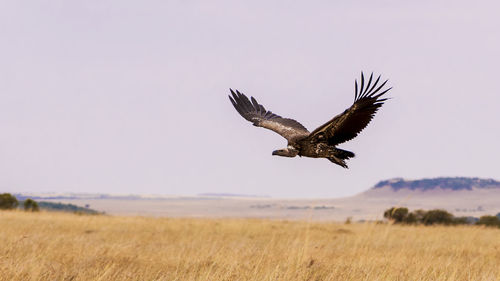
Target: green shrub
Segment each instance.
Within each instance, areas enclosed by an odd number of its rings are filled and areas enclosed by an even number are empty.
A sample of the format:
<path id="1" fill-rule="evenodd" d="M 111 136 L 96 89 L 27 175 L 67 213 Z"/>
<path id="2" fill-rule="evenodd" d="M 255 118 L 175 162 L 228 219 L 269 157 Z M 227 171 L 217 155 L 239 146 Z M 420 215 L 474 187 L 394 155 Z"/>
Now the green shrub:
<path id="1" fill-rule="evenodd" d="M 417 216 L 412 212 L 408 213 L 403 219 L 403 223 L 410 224 L 414 224 L 418 223 Z"/>
<path id="2" fill-rule="evenodd" d="M 415 215 L 417 222 L 421 223 L 422 222 L 425 215 L 426 215 L 427 211 L 420 209 L 418 209 L 412 212 Z"/>
<path id="3" fill-rule="evenodd" d="M 493 226 L 500 227 L 500 219 L 496 216 L 488 215 L 484 215 L 486 216 L 481 216 L 477 222 L 475 223 L 478 225 Z"/>
<path id="4" fill-rule="evenodd" d="M 29 198 L 25 200 L 23 204 L 25 212 L 26 211 L 30 211 L 35 212 L 39 211 L 39 207 L 37 202 Z"/>
<path id="5" fill-rule="evenodd" d="M 445 210 L 437 209 L 433 210 L 427 211 L 422 220 L 422 222 L 426 225 L 439 224 L 443 224 L 447 225 L 453 223 L 453 215 Z"/>
<path id="6" fill-rule="evenodd" d="M 57 203 L 53 202 L 39 201 L 41 202 L 38 202 L 39 207 L 43 210 L 50 211 L 57 211 L 72 212 L 77 213 L 77 212 L 85 214 L 104 214 L 102 213 L 92 209 L 82 207 L 72 204 Z"/>
<path id="7" fill-rule="evenodd" d="M 390 220 L 392 220 L 396 223 L 403 223 L 406 218 L 408 214 L 408 209 L 403 207 L 402 208 L 392 207 L 384 212 L 384 217 Z"/>
<path id="8" fill-rule="evenodd" d="M 471 225 L 473 224 L 489 226 L 496 226 L 500 227 L 500 213 L 494 216 L 489 215 L 479 218 L 468 216 L 470 217 L 455 217 L 450 213 L 445 210 L 437 209 L 427 211 L 419 209 L 412 212 L 409 212 L 407 208 L 393 207 L 384 211 L 384 218 L 391 220 L 395 223 L 410 224 L 418 224 L 431 225 L 435 224 L 454 225 L 461 225 L 466 224 Z"/>
<path id="9" fill-rule="evenodd" d="M 16 209 L 19 204 L 17 198 L 9 193 L 2 193 L 4 194 L 0 194 L 0 209 L 6 210 L 11 209 Z"/>

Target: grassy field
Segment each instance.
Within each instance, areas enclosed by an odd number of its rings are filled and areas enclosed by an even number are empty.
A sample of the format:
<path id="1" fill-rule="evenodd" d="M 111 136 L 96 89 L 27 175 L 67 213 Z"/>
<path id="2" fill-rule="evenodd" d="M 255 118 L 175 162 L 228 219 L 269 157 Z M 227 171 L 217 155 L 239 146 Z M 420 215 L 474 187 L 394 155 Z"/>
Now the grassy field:
<path id="1" fill-rule="evenodd" d="M 471 226 L 441 227 L 403 226 L 369 223 L 351 224 L 241 219 L 183 219 L 97 216 L 56 213 L 31 213 L 2 211 L 0 215 L 0 280 L 260 280 L 500 280 L 500 229 L 483 228 Z"/>

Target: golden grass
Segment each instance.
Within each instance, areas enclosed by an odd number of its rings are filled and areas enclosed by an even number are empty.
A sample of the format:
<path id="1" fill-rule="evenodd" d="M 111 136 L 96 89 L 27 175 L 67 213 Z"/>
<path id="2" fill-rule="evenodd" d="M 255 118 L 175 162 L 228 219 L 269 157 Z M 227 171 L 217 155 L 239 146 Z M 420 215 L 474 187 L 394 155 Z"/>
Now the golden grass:
<path id="1" fill-rule="evenodd" d="M 83 216 L 59 213 L 40 213 L 8 212 L 0 212 L 0 280 L 260 280 L 500 280 L 500 229 L 465 226 L 443 227 L 403 226 L 383 224 L 349 224 L 238 219 L 185 219 L 97 216 Z"/>

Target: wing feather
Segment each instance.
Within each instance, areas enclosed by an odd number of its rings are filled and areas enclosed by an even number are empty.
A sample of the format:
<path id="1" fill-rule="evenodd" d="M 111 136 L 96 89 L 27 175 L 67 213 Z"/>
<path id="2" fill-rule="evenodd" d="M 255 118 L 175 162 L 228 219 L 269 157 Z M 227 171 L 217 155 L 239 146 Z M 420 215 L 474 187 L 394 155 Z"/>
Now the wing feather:
<path id="1" fill-rule="evenodd" d="M 373 72 L 370 76 L 365 88 L 364 77 L 363 73 L 361 73 L 361 81 L 359 89 L 357 81 L 355 81 L 355 99 L 352 106 L 323 125 L 314 130 L 307 139 L 314 141 L 326 141 L 331 145 L 336 145 L 350 140 L 356 137 L 369 123 L 373 118 L 375 114 L 387 99 L 388 98 L 381 98 L 384 94 L 390 90 L 391 88 L 386 89 L 381 92 L 379 92 L 386 84 L 388 80 L 384 81 L 378 88 L 377 85 L 380 80 L 380 75 L 376 80 L 371 87 Z"/>
<path id="2" fill-rule="evenodd" d="M 251 96 L 250 100 L 245 95 L 238 91 L 234 91 L 230 89 L 231 94 L 229 98 L 231 102 L 237 111 L 242 117 L 251 122 L 256 126 L 269 129 L 279 134 L 288 140 L 309 135 L 309 131 L 301 124 L 295 120 L 287 118 L 284 118 L 265 109 L 263 105 L 259 104 L 255 98 Z"/>

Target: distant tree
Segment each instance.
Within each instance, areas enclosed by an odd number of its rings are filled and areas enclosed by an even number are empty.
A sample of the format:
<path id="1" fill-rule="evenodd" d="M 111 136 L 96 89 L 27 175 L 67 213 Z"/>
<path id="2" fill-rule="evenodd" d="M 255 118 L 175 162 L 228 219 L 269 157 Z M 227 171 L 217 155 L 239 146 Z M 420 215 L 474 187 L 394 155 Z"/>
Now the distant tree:
<path id="1" fill-rule="evenodd" d="M 390 220 L 392 220 L 396 223 L 403 223 L 406 218 L 408 214 L 408 209 L 403 207 L 401 208 L 396 207 L 392 207 L 384 212 L 384 217 Z"/>
<path id="2" fill-rule="evenodd" d="M 488 215 L 484 215 L 486 216 L 481 216 L 477 222 L 476 223 L 477 225 L 494 226 L 500 227 L 500 219 L 496 216 Z"/>
<path id="3" fill-rule="evenodd" d="M 24 210 L 27 211 L 37 212 L 39 211 L 39 207 L 37 202 L 29 198 L 25 200 L 23 204 L 24 206 Z"/>
<path id="4" fill-rule="evenodd" d="M 418 209 L 412 212 L 414 214 L 417 221 L 417 222 L 422 223 L 424 217 L 427 212 L 427 211 L 420 209 Z"/>
<path id="5" fill-rule="evenodd" d="M 4 194 L 0 194 L 0 209 L 6 210 L 9 209 L 16 209 L 19 204 L 17 198 L 9 193 L 2 193 Z"/>
<path id="6" fill-rule="evenodd" d="M 426 225 L 439 224 L 443 224 L 447 225 L 449 224 L 453 224 L 453 215 L 445 210 L 437 209 L 433 210 L 427 211 L 422 220 L 422 222 Z"/>
<path id="7" fill-rule="evenodd" d="M 403 219 L 403 223 L 408 224 L 415 224 L 419 222 L 417 219 L 417 216 L 412 212 L 408 213 Z"/>

